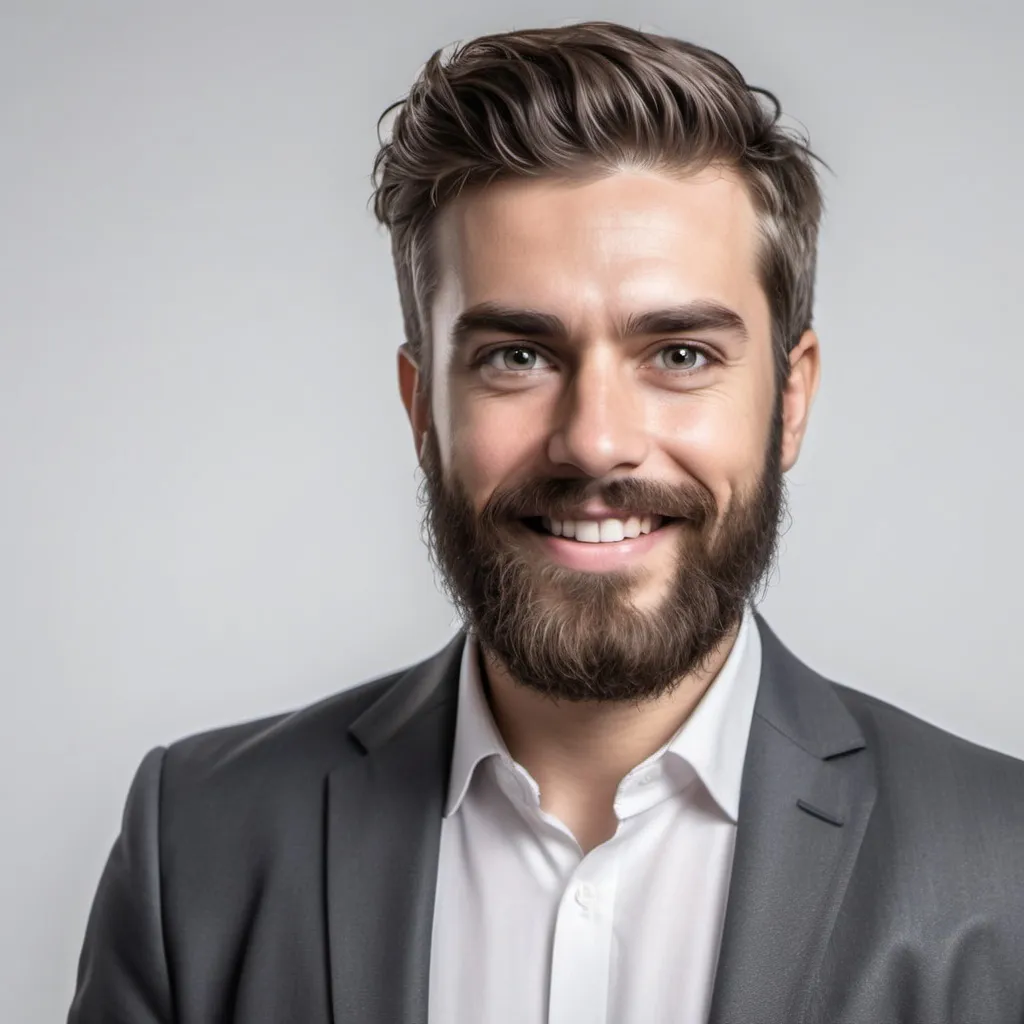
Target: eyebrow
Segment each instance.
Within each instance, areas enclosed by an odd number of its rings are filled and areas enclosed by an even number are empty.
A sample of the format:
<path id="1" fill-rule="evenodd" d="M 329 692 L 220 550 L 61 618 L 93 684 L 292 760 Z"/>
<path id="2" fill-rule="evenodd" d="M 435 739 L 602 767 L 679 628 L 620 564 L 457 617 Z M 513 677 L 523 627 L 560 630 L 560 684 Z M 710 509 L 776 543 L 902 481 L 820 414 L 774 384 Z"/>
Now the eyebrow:
<path id="1" fill-rule="evenodd" d="M 619 335 L 622 339 L 644 335 L 684 333 L 704 331 L 725 331 L 735 335 L 743 342 L 749 341 L 749 333 L 743 318 L 729 307 L 716 301 L 704 299 L 692 301 L 660 309 L 629 315 L 620 328 Z M 487 331 L 538 339 L 566 338 L 569 333 L 563 321 L 555 315 L 531 309 L 507 307 L 494 302 L 483 302 L 467 309 L 456 317 L 450 333 L 454 346 L 464 344 L 472 334 Z"/>

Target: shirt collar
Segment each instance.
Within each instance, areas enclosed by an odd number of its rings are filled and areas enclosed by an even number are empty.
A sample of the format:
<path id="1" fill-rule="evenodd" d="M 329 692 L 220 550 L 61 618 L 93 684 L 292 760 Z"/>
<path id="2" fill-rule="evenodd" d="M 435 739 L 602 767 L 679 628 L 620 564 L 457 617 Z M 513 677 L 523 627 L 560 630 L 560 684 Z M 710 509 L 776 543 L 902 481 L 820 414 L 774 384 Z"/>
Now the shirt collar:
<path id="1" fill-rule="evenodd" d="M 735 823 L 738 819 L 742 774 L 761 672 L 761 639 L 750 604 L 745 608 L 736 640 L 723 666 L 688 719 L 666 747 L 666 752 L 683 760 L 694 770 L 723 812 Z"/>
<path id="2" fill-rule="evenodd" d="M 456 726 L 448 795 L 445 817 L 449 817 L 457 811 L 467 791 L 477 766 L 481 761 L 495 755 L 511 761 L 511 756 L 497 728 L 485 694 L 481 672 L 479 644 L 475 634 L 468 632 L 463 649 L 460 672 Z"/>
<path id="3" fill-rule="evenodd" d="M 686 722 L 668 743 L 627 776 L 626 781 L 669 754 L 685 762 L 700 779 L 720 808 L 733 822 L 737 822 L 743 766 L 761 670 L 761 641 L 751 607 L 745 607 L 737 637 L 723 666 Z M 470 631 L 464 644 L 460 672 L 456 727 L 445 817 L 453 815 L 462 803 L 478 764 L 496 755 L 510 767 L 515 765 L 497 728 L 484 691 L 477 637 Z"/>

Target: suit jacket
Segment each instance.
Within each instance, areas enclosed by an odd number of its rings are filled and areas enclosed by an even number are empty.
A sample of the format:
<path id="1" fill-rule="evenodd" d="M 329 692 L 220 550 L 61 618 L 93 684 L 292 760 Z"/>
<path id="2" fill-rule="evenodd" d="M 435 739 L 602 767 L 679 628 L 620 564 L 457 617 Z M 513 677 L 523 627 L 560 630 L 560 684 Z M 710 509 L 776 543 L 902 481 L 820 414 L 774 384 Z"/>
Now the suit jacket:
<path id="1" fill-rule="evenodd" d="M 402 673 L 365 684 L 293 714 L 204 733 L 147 754 L 129 791 L 121 830 L 101 879 L 87 928 L 68 1024 L 423 1024 L 427 1015 L 430 944 L 442 812 L 454 732 L 459 659 L 464 636 L 458 635 L 440 654 Z M 876 699 L 824 679 L 791 655 L 758 614 L 764 661 L 743 776 L 734 865 L 709 1024 L 1022 1024 L 1024 1020 L 1024 763 L 961 740 Z M 664 949 L 664 970 L 673 970 L 671 949 Z"/>

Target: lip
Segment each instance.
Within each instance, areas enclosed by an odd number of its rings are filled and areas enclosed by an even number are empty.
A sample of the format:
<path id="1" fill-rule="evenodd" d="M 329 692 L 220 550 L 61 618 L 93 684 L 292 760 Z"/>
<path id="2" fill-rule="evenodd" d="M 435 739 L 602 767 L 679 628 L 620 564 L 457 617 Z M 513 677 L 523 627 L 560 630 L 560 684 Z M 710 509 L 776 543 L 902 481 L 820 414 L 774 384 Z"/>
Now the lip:
<path id="1" fill-rule="evenodd" d="M 568 568 L 593 572 L 605 572 L 625 569 L 637 564 L 652 550 L 676 534 L 681 524 L 677 521 L 667 523 L 650 533 L 616 542 L 588 543 L 527 530 L 551 560 Z"/>

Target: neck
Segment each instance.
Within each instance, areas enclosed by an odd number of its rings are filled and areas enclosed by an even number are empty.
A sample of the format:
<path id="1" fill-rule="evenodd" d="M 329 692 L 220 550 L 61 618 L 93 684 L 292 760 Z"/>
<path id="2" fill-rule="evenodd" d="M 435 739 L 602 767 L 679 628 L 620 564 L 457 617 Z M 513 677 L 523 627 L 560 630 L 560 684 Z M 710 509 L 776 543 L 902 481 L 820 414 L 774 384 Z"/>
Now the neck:
<path id="1" fill-rule="evenodd" d="M 640 704 L 556 701 L 516 681 L 492 651 L 482 650 L 489 700 L 495 721 L 512 757 L 530 773 L 540 787 L 542 808 L 562 820 L 586 849 L 613 834 L 615 821 L 612 805 L 621 778 L 667 743 L 688 719 L 728 657 L 738 635 L 738 622 L 697 672 L 680 680 L 666 695 Z"/>

